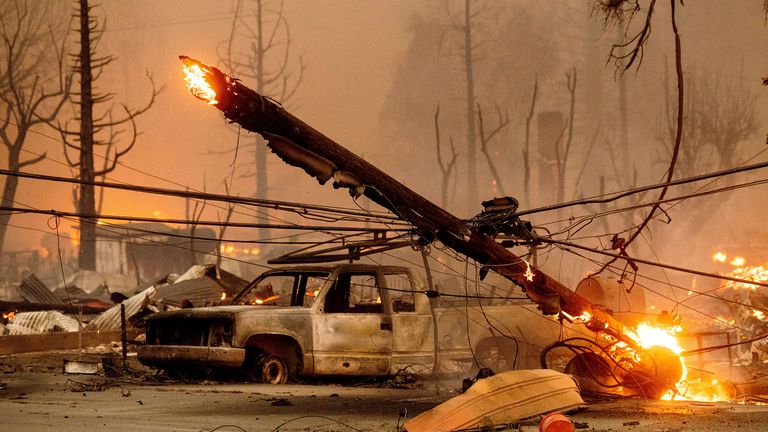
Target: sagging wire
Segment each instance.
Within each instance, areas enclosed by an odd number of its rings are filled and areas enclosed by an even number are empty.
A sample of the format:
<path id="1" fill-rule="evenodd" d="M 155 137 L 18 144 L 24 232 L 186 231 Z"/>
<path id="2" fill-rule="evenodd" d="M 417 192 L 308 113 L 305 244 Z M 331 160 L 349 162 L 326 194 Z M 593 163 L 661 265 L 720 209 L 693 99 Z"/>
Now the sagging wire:
<path id="1" fill-rule="evenodd" d="M 551 239 L 542 239 L 543 242 L 551 243 L 557 245 L 564 246 L 566 251 L 571 247 L 619 259 L 628 260 L 656 267 L 664 268 L 681 272 L 718 279 L 731 281 L 748 285 L 768 287 L 768 283 L 737 278 L 676 266 L 669 265 L 660 263 L 638 258 L 629 258 L 620 254 L 614 254 L 609 252 L 580 245 L 576 243 L 562 241 Z"/>
<path id="2" fill-rule="evenodd" d="M 472 343 L 470 330 L 469 323 L 469 302 L 468 295 L 469 297 L 468 286 L 469 282 L 468 275 L 469 259 L 468 256 L 465 260 L 464 278 L 464 282 L 465 293 L 467 297 L 464 302 L 465 308 L 465 318 L 467 339 L 470 352 L 472 356 L 473 360 L 476 365 L 480 364 L 475 354 L 474 349 Z"/>
<path id="3" fill-rule="evenodd" d="M 725 192 L 753 186 L 762 185 L 768 183 L 768 179 L 762 179 L 735 185 L 725 186 L 721 188 L 699 192 L 699 191 L 677 197 L 667 198 L 660 200 L 632 205 L 581 216 L 575 216 L 565 219 L 537 224 L 537 228 L 558 223 L 575 220 L 572 224 L 552 234 L 558 235 L 573 229 L 573 227 L 591 220 L 598 218 L 651 206 L 658 204 L 664 204 L 673 203 L 665 212 L 683 202 L 690 199 L 718 193 Z M 633 229 L 637 228 L 639 223 L 618 232 L 621 234 L 629 232 Z M 665 213 L 668 219 L 670 216 Z M 704 185 L 702 188 L 708 186 Z"/>
<path id="4" fill-rule="evenodd" d="M 525 312 L 531 314 L 534 318 L 550 321 L 548 317 L 525 307 L 525 306 L 515 302 L 512 305 L 521 309 Z M 385 252 L 382 254 L 397 260 L 403 261 L 417 268 L 424 268 L 419 264 L 401 257 L 392 255 Z M 435 272 L 444 275 L 456 276 L 462 279 L 462 275 L 456 270 L 450 267 L 446 267 L 454 273 L 439 272 Z M 465 294 L 440 294 L 445 297 L 467 298 Z M 520 343 L 541 349 L 544 347 L 527 341 L 519 341 Z M 593 333 L 587 333 L 574 328 L 570 331 L 587 336 L 593 336 Z M 449 251 L 454 253 L 454 255 L 445 254 L 459 262 L 460 256 L 453 251 Z M 516 299 L 509 297 L 493 297 L 496 299 L 502 300 L 509 299 Z M 445 265 L 430 255 L 429 257 L 441 265 Z M 470 318 L 476 325 L 482 325 L 480 322 Z M 457 306 L 449 304 L 448 307 L 458 310 Z M 523 297 L 519 299 L 531 301 L 529 297 Z M 473 305 L 473 310 L 476 310 Z M 441 250 L 444 254 L 446 252 Z"/>
<path id="5" fill-rule="evenodd" d="M 367 222 L 358 218 L 350 216 L 342 217 L 338 214 L 348 214 L 350 210 L 341 207 L 325 206 L 256 199 L 206 193 L 201 191 L 192 189 L 179 183 L 124 165 L 128 168 L 140 173 L 188 189 L 184 191 L 138 186 L 125 183 L 89 182 L 75 179 L 38 174 L 1 170 L 0 173 L 13 176 L 48 180 L 62 182 L 82 184 L 91 184 L 102 187 L 109 187 L 151 193 L 171 195 L 183 197 L 199 198 L 210 200 L 220 200 L 242 206 L 247 204 L 292 212 L 305 219 L 312 220 L 321 220 L 330 222 L 345 221 L 354 221 Z M 37 153 L 27 149 L 22 150 L 26 152 L 64 166 L 69 165 L 45 155 Z M 255 210 L 256 214 L 267 217 L 272 220 L 286 222 L 285 220 L 270 215 L 266 212 Z M 313 215 L 308 209 L 312 209 L 321 212 L 337 213 L 336 217 L 326 216 L 322 214 Z M 252 216 L 252 213 L 237 211 L 235 214 Z M 212 205 L 220 210 L 226 210 L 225 207 Z M 386 214 L 381 214 L 376 218 L 387 218 Z"/>
<path id="6" fill-rule="evenodd" d="M 304 416 L 299 416 L 286 421 L 277 426 L 270 432 L 279 432 L 280 428 L 288 424 L 302 419 L 313 418 L 318 418 L 327 420 L 338 424 L 357 432 L 363 432 L 363 431 L 338 420 L 326 416 L 318 415 L 302 415 Z"/>
<path id="7" fill-rule="evenodd" d="M 70 307 L 74 310 L 74 308 L 67 284 L 66 279 L 61 249 L 59 226 L 60 226 L 60 219 L 58 215 L 55 215 L 48 219 L 47 224 L 50 229 L 55 231 L 56 235 L 57 252 L 63 286 L 67 297 L 67 301 Z M 74 314 L 75 318 L 78 323 L 78 326 L 81 331 L 83 330 L 83 324 L 80 318 L 80 313 Z"/>
<path id="8" fill-rule="evenodd" d="M 693 307 L 680 303 L 680 305 L 715 321 L 722 322 L 738 330 L 749 331 L 736 325 L 713 316 Z M 706 295 L 709 297 L 726 302 L 728 302 L 747 307 L 764 311 L 764 312 L 768 313 L 768 309 L 757 308 L 753 306 L 711 295 Z M 667 296 L 640 283 L 635 283 L 641 288 L 663 298 L 674 302 L 674 299 Z M 589 258 L 576 252 L 564 248 L 563 250 L 588 261 L 594 264 L 600 265 L 600 262 Z M 620 277 L 623 275 L 616 267 L 612 265 L 607 269 L 613 274 Z M 663 283 L 664 282 L 638 273 L 638 277 L 640 277 L 654 282 Z M 688 290 L 688 288 L 673 285 L 669 287 Z"/>
<path id="9" fill-rule="evenodd" d="M 486 313 L 483 305 L 479 298 L 477 302 L 481 312 L 491 330 L 494 330 L 504 337 L 512 340 L 515 344 L 515 353 L 510 370 L 516 370 L 517 366 L 519 351 L 519 346 L 518 339 L 512 335 L 510 333 L 509 329 L 506 329 L 508 333 L 505 333 L 493 324 L 491 322 L 487 313 Z M 475 261 L 475 289 L 478 296 L 479 296 L 479 277 L 477 264 Z M 497 346 L 500 357 L 504 351 L 492 331 L 491 332 L 494 342 Z M 505 359 L 506 355 L 504 355 Z"/>
<path id="10" fill-rule="evenodd" d="M 652 185 L 599 195 L 579 200 L 532 209 L 516 211 L 518 216 L 554 210 L 578 205 L 597 204 L 603 204 L 617 200 L 626 197 L 651 190 L 658 189 L 711 179 L 713 180 L 697 190 L 699 190 L 726 176 L 743 172 L 760 169 L 768 167 L 768 162 L 763 162 L 751 165 L 744 165 L 748 162 L 754 159 L 764 152 L 768 151 L 768 149 L 763 149 L 743 162 L 737 167 L 690 177 Z"/>

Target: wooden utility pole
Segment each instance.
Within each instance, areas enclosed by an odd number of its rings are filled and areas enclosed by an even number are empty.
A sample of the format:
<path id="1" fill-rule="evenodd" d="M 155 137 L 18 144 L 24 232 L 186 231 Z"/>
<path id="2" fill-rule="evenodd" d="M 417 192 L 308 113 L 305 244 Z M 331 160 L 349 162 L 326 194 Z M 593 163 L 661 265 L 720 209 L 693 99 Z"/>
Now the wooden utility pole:
<path id="1" fill-rule="evenodd" d="M 238 81 L 225 75 L 218 69 L 181 55 L 182 61 L 189 72 L 198 71 L 200 80 L 187 79 L 193 94 L 220 109 L 227 119 L 239 124 L 245 129 L 263 136 L 273 152 L 288 164 L 299 167 L 323 184 L 333 178 L 334 186 L 348 188 L 353 196 L 365 196 L 412 224 L 425 244 L 437 240 L 456 251 L 473 259 L 523 288 L 529 298 L 536 302 L 544 314 L 553 315 L 563 311 L 572 316 L 590 316 L 587 327 L 594 331 L 603 331 L 633 346 L 637 345 L 626 333 L 624 326 L 603 310 L 506 249 L 489 236 L 419 195 L 363 159 L 357 156 L 288 112 L 280 105 L 248 88 Z M 203 88 L 195 87 L 195 82 L 204 84 Z"/>

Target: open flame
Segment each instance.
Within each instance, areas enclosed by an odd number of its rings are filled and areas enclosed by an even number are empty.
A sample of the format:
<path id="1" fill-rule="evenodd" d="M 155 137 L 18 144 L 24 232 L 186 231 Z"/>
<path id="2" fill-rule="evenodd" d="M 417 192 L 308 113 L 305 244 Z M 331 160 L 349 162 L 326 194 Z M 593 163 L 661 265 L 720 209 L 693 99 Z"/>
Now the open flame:
<path id="1" fill-rule="evenodd" d="M 532 270 L 529 263 L 525 260 L 523 260 L 525 263 L 527 267 L 526 271 L 524 274 L 525 278 L 529 281 L 532 282 L 535 275 Z"/>
<path id="2" fill-rule="evenodd" d="M 722 252 L 718 252 L 712 257 L 715 261 L 729 264 L 734 267 L 731 271 L 723 273 L 727 276 L 741 279 L 750 280 L 758 282 L 768 282 L 768 268 L 760 265 L 748 265 L 745 258 L 739 256 L 733 257 L 729 262 L 727 255 Z M 732 282 L 728 284 L 732 288 L 744 288 L 752 290 L 756 290 L 758 285 L 738 282 Z"/>
<path id="3" fill-rule="evenodd" d="M 196 97 L 206 102 L 211 105 L 216 105 L 218 102 L 216 93 L 210 84 L 205 78 L 210 72 L 207 68 L 187 58 L 188 59 L 182 59 L 183 63 L 183 70 L 185 74 L 185 78 L 184 79 L 190 92 Z"/>

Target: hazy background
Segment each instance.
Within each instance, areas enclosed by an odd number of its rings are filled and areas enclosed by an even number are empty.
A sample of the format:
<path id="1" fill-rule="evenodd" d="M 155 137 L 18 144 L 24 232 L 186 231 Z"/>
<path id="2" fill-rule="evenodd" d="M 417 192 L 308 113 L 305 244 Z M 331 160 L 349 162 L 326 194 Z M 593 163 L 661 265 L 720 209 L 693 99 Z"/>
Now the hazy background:
<path id="1" fill-rule="evenodd" d="M 480 203 L 466 202 L 465 86 L 458 34 L 451 18 L 461 18 L 463 2 L 427 0 L 285 0 L 285 16 L 291 27 L 293 52 L 303 54 L 308 67 L 289 111 L 431 200 L 439 203 L 441 174 L 435 159 L 434 112 L 440 103 L 444 152 L 448 152 L 448 138 L 453 137 L 459 155 L 458 172 L 451 181 L 448 209 L 464 218 L 481 211 Z M 618 76 L 607 56 L 617 34 L 590 15 L 592 1 L 514 1 L 486 1 L 474 23 L 478 59 L 474 66 L 478 102 L 485 108 L 489 125 L 495 122 L 494 104 L 509 114 L 510 123 L 489 147 L 505 181 L 506 193 L 519 198 L 524 209 L 553 203 L 554 198 L 535 164 L 530 203 L 523 200 L 521 151 L 534 78 L 539 84 L 537 110 L 569 111 L 566 72 L 575 67 L 577 82 L 573 146 L 566 173 L 566 200 L 599 194 L 602 176 L 605 192 L 627 188 L 634 177 L 637 186 L 660 182 L 668 166 L 659 140 L 664 112 L 664 79 L 674 84 L 674 77 L 665 73 L 664 62 L 673 70 L 674 56 L 667 3 L 660 3 L 642 65 L 625 74 L 629 146 L 621 144 L 618 120 Z M 236 146 L 237 126 L 227 124 L 220 112 L 194 99 L 185 88 L 177 55 L 183 54 L 218 66 L 217 46 L 228 37 L 233 1 L 173 1 L 125 0 L 101 2 L 92 12 L 108 24 L 97 52 L 117 56 L 98 83 L 100 89 L 117 93 L 114 100 L 136 106 L 146 100 L 150 92 L 144 72 L 151 71 L 157 84 L 165 86 L 154 107 L 139 119 L 140 140 L 108 180 L 151 186 L 194 189 L 224 194 L 223 180 L 231 177 L 234 154 L 208 154 Z M 765 149 L 768 91 L 759 78 L 768 74 L 768 32 L 760 0 L 725 1 L 704 0 L 688 3 L 677 11 L 686 74 L 699 73 L 754 95 L 756 131 L 739 143 L 734 160 L 737 164 Z M 637 245 L 638 256 L 718 272 L 709 257 L 719 248 L 727 248 L 754 261 L 768 259 L 764 185 L 689 201 L 670 211 L 671 224 L 654 223 Z M 270 199 L 337 205 L 356 208 L 346 192 L 325 187 L 269 154 Z M 182 199 L 107 191 L 102 213 L 184 219 L 186 206 Z M 73 210 L 71 187 L 21 179 L 18 204 L 44 209 Z M 14 216 L 7 240 L 8 250 L 29 250 L 51 240 L 47 217 Z M 48 153 L 49 159 L 28 171 L 71 176 L 63 164 L 62 148 L 55 131 L 42 129 L 30 138 L 29 150 Z M 610 236 L 643 219 L 641 210 L 596 221 L 577 235 L 590 247 L 604 247 Z M 541 258 L 545 269 L 572 286 L 596 263 L 552 250 Z M 528 219 L 555 232 L 567 225 L 569 217 L 593 213 L 598 207 L 576 207 L 557 213 L 532 214 Z M 478 149 L 479 196 L 482 201 L 500 194 Z M 255 190 L 254 178 L 242 178 L 236 170 L 231 194 L 251 197 Z M 210 205 L 201 219 L 216 219 L 223 211 Z M 682 278 L 676 283 L 691 284 L 690 277 L 656 274 L 659 280 Z M 537 126 L 534 118 L 531 150 L 536 157 Z M 251 161 L 252 153 L 241 149 L 237 162 Z M 701 169 L 713 169 L 716 164 L 705 157 Z M 254 221 L 246 210 L 234 220 Z M 629 165 L 616 164 L 624 151 Z M 763 153 L 749 163 L 767 160 Z M 644 196 L 645 202 L 656 196 L 656 192 Z"/>

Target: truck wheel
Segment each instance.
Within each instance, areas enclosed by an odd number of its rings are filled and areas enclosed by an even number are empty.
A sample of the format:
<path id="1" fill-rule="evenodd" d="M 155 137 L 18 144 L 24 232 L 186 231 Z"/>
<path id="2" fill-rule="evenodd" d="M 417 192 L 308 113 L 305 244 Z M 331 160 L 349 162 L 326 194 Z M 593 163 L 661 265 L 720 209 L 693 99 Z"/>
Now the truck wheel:
<path id="1" fill-rule="evenodd" d="M 257 359 L 255 373 L 262 383 L 275 384 L 283 384 L 287 383 L 289 375 L 288 368 L 285 361 L 279 357 L 269 354 L 263 354 Z"/>

